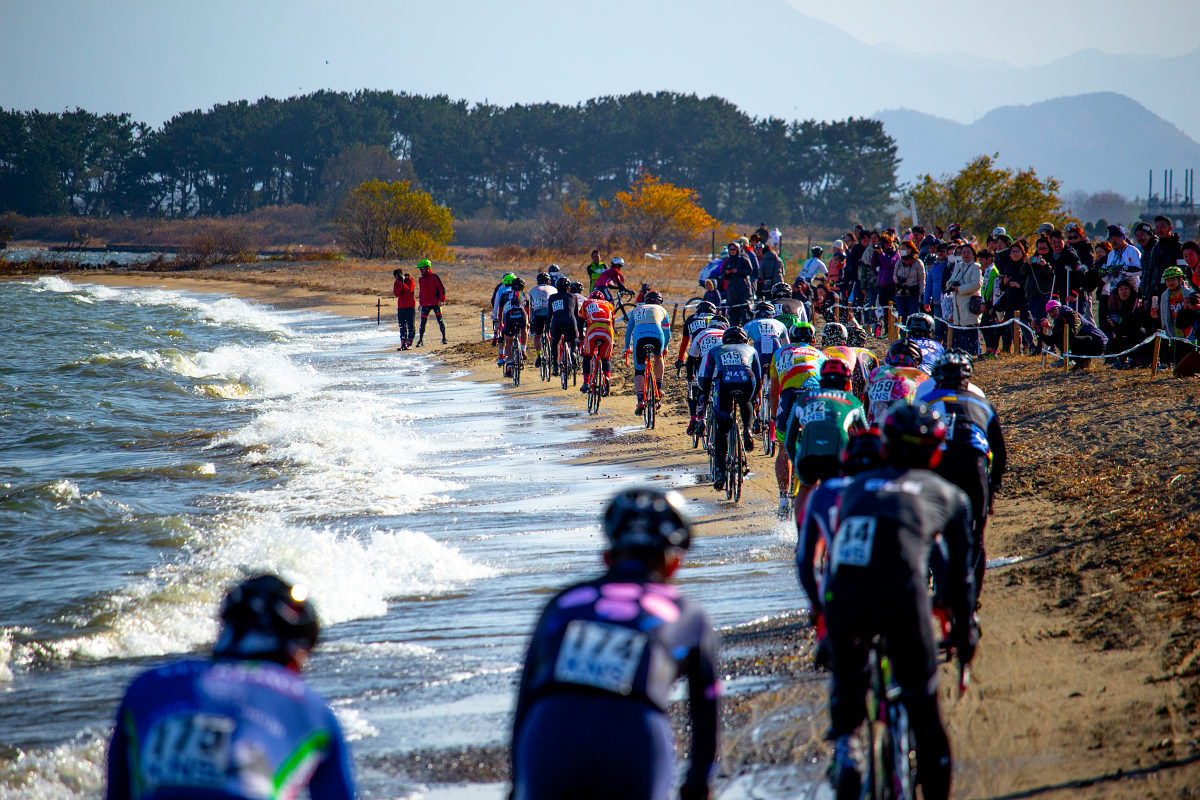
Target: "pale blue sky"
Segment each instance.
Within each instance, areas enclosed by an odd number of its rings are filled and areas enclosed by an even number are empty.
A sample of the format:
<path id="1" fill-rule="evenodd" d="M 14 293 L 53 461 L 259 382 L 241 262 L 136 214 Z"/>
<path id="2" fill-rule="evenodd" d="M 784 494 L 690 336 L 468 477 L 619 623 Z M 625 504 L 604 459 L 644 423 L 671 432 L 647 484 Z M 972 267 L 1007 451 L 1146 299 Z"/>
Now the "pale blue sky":
<path id="1" fill-rule="evenodd" d="M 596 95 L 660 89 L 720 94 L 756 115 L 832 119 L 905 105 L 967 122 L 994 106 L 1110 87 L 1080 84 L 1028 88 L 1029 67 L 1089 46 L 1111 53 L 1176 56 L 1194 49 L 1200 4 L 1197 0 L 1149 0 L 1133 5 L 1112 0 L 912 0 L 868 0 L 851 4 L 812 0 L 607 0 L 585 4 L 568 0 L 436 0 L 320 0 L 0 0 L 0 106 L 17 109 L 123 111 L 157 126 L 177 112 L 244 98 L 281 97 L 322 89 L 388 89 L 498 103 L 553 101 L 574 103 Z M 894 53 L 896 48 L 919 53 L 958 80 L 955 64 L 1014 64 L 1012 91 L 993 73 L 984 95 L 947 105 L 928 86 L 893 85 L 877 65 L 864 73 L 859 52 Z M 1156 104 L 1142 101 L 1196 138 L 1200 125 L 1172 112 L 1169 97 Z M 1195 106 L 1194 74 L 1180 85 Z M 969 81 L 956 93 L 970 95 Z"/>

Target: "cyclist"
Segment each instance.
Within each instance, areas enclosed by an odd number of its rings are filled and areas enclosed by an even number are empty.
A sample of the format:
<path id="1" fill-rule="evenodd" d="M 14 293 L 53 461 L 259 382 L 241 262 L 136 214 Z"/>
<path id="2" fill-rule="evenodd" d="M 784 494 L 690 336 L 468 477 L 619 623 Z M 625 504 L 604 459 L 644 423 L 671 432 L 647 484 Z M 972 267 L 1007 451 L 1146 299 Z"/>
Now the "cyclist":
<path id="1" fill-rule="evenodd" d="M 626 326 L 625 343 L 626 364 L 630 353 L 634 354 L 635 386 L 637 401 L 636 414 L 642 414 L 647 401 L 660 402 L 663 373 L 663 355 L 670 341 L 670 317 L 662 306 L 662 295 L 655 291 L 646 293 L 644 302 L 631 312 Z M 653 355 L 653 361 L 650 367 L 654 372 L 656 383 L 659 389 L 657 398 L 644 398 L 644 373 L 647 366 L 644 359 L 644 348 L 650 345 Z M 619 259 L 613 259 L 614 264 Z"/>
<path id="2" fill-rule="evenodd" d="M 557 292 L 549 298 L 551 351 L 555 360 L 552 370 L 554 377 L 559 375 L 560 365 L 566 362 L 567 358 L 574 358 L 574 350 L 577 339 L 577 320 L 579 308 L 579 297 L 570 291 L 570 281 L 565 277 L 559 277 L 556 284 Z"/>
<path id="3" fill-rule="evenodd" d="M 693 313 L 684 320 L 675 366 L 677 370 L 684 366 L 686 354 L 692 339 L 701 331 L 707 328 L 712 319 L 717 312 L 715 305 L 708 301 L 702 301 L 697 304 Z"/>
<path id="4" fill-rule="evenodd" d="M 616 303 L 612 292 L 626 289 L 622 271 L 625 265 L 624 260 L 618 256 L 611 259 L 610 266 L 596 277 L 593 287 L 601 291 L 610 303 Z"/>
<path id="5" fill-rule="evenodd" d="M 596 280 L 607 268 L 606 264 L 600 260 L 600 255 L 598 250 L 594 249 L 591 254 L 591 261 L 584 268 L 589 280 L 589 290 L 594 291 L 596 287 Z"/>
<path id="6" fill-rule="evenodd" d="M 866 427 L 865 412 L 860 401 L 850 391 L 851 376 L 849 366 L 842 360 L 830 357 L 824 362 L 821 369 L 818 389 L 795 396 L 785 427 L 784 446 L 800 484 L 796 500 L 797 507 L 803 507 L 809 493 L 818 482 L 836 475 L 851 432 Z"/>
<path id="7" fill-rule="evenodd" d="M 810 322 L 812 318 L 808 307 L 802 300 L 794 298 L 790 287 L 785 283 L 781 282 L 775 284 L 772 288 L 772 301 L 775 311 L 775 316 L 786 315 L 793 315 L 797 321 Z"/>
<path id="8" fill-rule="evenodd" d="M 922 358 L 919 367 L 924 373 L 931 374 L 933 362 L 945 351 L 944 345 L 935 338 L 935 322 L 931 315 L 924 313 L 916 313 L 909 316 L 905 324 L 906 334 L 905 338 L 914 341 L 921 350 Z"/>
<path id="9" fill-rule="evenodd" d="M 860 472 L 878 468 L 883 464 L 881 434 L 878 428 L 872 427 L 854 432 L 849 439 L 841 463 L 839 476 L 821 482 L 809 495 L 805 504 L 797 507 L 795 518 L 798 534 L 795 559 L 798 581 L 810 602 L 810 617 L 816 636 L 816 661 L 819 666 L 827 666 L 829 658 L 827 632 L 824 622 L 824 586 L 827 576 L 829 545 L 838 521 L 838 504 L 843 490 Z"/>
<path id="10" fill-rule="evenodd" d="M 699 408 L 700 392 L 698 381 L 698 374 L 708 353 L 721 344 L 721 338 L 725 330 L 729 327 L 726 319 L 720 315 L 713 315 L 708 318 L 707 326 L 696 334 L 688 347 L 685 365 L 689 388 L 688 400 L 690 419 L 687 432 L 691 436 L 698 428 L 703 432 L 704 424 Z"/>
<path id="11" fill-rule="evenodd" d="M 505 342 L 505 354 L 506 367 L 504 373 L 505 377 L 512 377 L 513 353 L 514 345 L 521 348 L 521 352 L 524 356 L 530 317 L 524 293 L 525 283 L 523 279 L 518 277 L 512 283 L 503 315 L 503 327 L 502 332 Z"/>
<path id="12" fill-rule="evenodd" d="M 847 328 L 841 323 L 827 323 L 822 330 L 821 347 L 829 357 L 843 360 L 851 370 L 853 392 L 861 401 L 866 399 L 867 376 L 879 365 L 878 357 L 870 351 L 860 346 L 853 345 L 849 342 Z"/>
<path id="13" fill-rule="evenodd" d="M 592 369 L 592 358 L 600 358 L 603 377 L 602 396 L 608 396 L 610 383 L 611 359 L 614 338 L 613 319 L 613 309 L 600 291 L 594 290 L 580 312 L 587 323 L 582 345 L 583 361 L 583 380 L 580 392 L 587 393 Z"/>
<path id="14" fill-rule="evenodd" d="M 692 733 L 690 763 L 677 796 L 682 800 L 707 799 L 709 777 L 718 752 L 718 709 L 719 679 L 715 635 L 706 615 L 667 582 L 678 568 L 692 536 L 678 493 L 636 488 L 615 496 L 604 513 L 604 530 L 609 543 L 603 559 L 609 570 L 601 577 L 566 588 L 549 601 L 536 625 L 525 661 L 515 713 L 512 748 L 514 799 L 531 800 L 572 797 L 627 798 L 631 800 L 668 800 L 675 775 L 675 740 L 667 713 L 675 678 L 687 676 Z"/>
<path id="15" fill-rule="evenodd" d="M 841 493 L 838 527 L 829 546 L 829 567 L 822 598 L 832 655 L 829 737 L 835 742 L 830 777 L 838 797 L 859 797 L 861 753 L 854 733 L 866 716 L 868 647 L 876 634 L 884 637 L 893 680 L 901 689 L 918 755 L 917 780 L 928 800 L 944 800 L 950 795 L 951 763 L 949 744 L 940 716 L 937 692 L 937 650 L 931 622 L 932 607 L 928 585 L 929 559 L 936 535 L 941 533 L 948 551 L 949 566 L 946 592 L 954 618 L 950 637 L 962 665 L 972 661 L 978 636 L 973 620 L 975 588 L 970 566 L 975 556 L 970 527 L 970 502 L 962 491 L 932 472 L 947 430 L 939 413 L 925 407 L 897 404 L 883 420 L 884 468 L 860 473 Z"/>
<path id="16" fill-rule="evenodd" d="M 541 340 L 544 335 L 549 335 L 550 319 L 549 299 L 555 292 L 555 288 L 550 285 L 550 276 L 548 272 L 542 272 L 537 275 L 537 285 L 527 293 L 527 301 L 531 319 L 530 330 L 533 345 L 538 354 L 536 360 L 535 367 L 541 367 Z"/>
<path id="17" fill-rule="evenodd" d="M 263 574 L 242 582 L 227 593 L 220 608 L 220 628 L 211 658 L 190 658 L 143 672 L 128 688 L 118 710 L 108 754 L 107 800 L 151 798 L 220 798 L 232 800 L 295 795 L 306 785 L 313 800 L 341 800 L 354 797 L 350 756 L 337 719 L 325 700 L 307 686 L 299 674 L 317 641 L 319 626 L 304 586 L 291 586 L 272 574 Z"/>
<path id="18" fill-rule="evenodd" d="M 773 318 L 774 308 L 770 302 L 761 301 L 755 305 L 755 317 L 743 327 L 759 355 L 761 364 L 769 365 L 775 353 L 782 347 L 790 343 L 787 328 L 780 322 Z"/>
<path id="19" fill-rule="evenodd" d="M 550 276 L 550 284 L 557 287 L 558 280 L 567 276 L 562 272 L 560 267 L 557 263 L 553 263 L 547 266 L 547 272 Z"/>
<path id="20" fill-rule="evenodd" d="M 570 292 L 578 297 L 578 302 L 579 310 L 576 317 L 577 331 L 577 341 L 582 343 L 586 327 L 586 319 L 583 313 L 583 307 L 586 303 L 588 298 L 585 294 L 583 286 L 580 282 L 572 281 L 569 285 Z"/>
<path id="21" fill-rule="evenodd" d="M 866 391 L 868 423 L 875 424 L 881 422 L 886 410 L 897 401 L 911 402 L 916 395 L 919 386 L 930 377 L 917 366 L 921 363 L 922 354 L 918 345 L 910 339 L 900 339 L 892 344 L 883 364 L 872 371 L 868 378 Z"/>
<path id="22" fill-rule="evenodd" d="M 768 401 L 775 420 L 775 437 L 779 443 L 776 454 L 775 469 L 780 495 L 779 511 L 781 518 L 785 518 L 789 505 L 789 497 L 792 480 L 792 465 L 784 444 L 787 423 L 795 397 L 820 387 L 819 377 L 821 369 L 827 358 L 823 351 L 812 346 L 813 330 L 809 323 L 797 323 L 791 330 L 790 338 L 792 343 L 779 349 L 769 363 L 770 388 Z"/>
<path id="23" fill-rule="evenodd" d="M 720 345 L 712 349 L 704 358 L 698 377 L 701 399 L 699 413 L 702 420 L 707 403 L 713 402 L 716 428 L 715 453 L 717 472 L 713 477 L 714 489 L 723 489 L 726 477 L 723 469 L 727 453 L 727 438 L 732 419 L 732 412 L 736 394 L 740 394 L 739 406 L 742 420 L 743 443 L 747 452 L 753 451 L 754 443 L 749 427 L 754 415 L 751 409 L 757 407 L 759 401 L 758 394 L 762 379 L 761 363 L 757 352 L 749 343 L 749 337 L 743 328 L 734 326 L 722 332 Z"/>
<path id="24" fill-rule="evenodd" d="M 502 321 L 501 314 L 502 306 L 506 299 L 509 287 L 516 276 L 511 271 L 503 275 L 501 280 L 494 289 L 491 299 L 493 330 L 493 337 L 497 350 L 497 366 L 503 366 L 503 337 L 501 333 L 501 325 Z"/>
<path id="25" fill-rule="evenodd" d="M 973 514 L 973 531 L 978 563 L 974 564 L 976 593 L 981 589 L 985 567 L 984 533 L 993 495 L 999 491 L 1007 464 L 1006 445 L 996 408 L 986 398 L 967 389 L 973 371 L 973 359 L 964 350 L 956 349 L 942 354 L 933 365 L 932 389 L 921 393 L 921 403 L 941 413 L 948 426 L 944 452 L 936 471 L 949 481 L 964 490 L 971 502 Z"/>

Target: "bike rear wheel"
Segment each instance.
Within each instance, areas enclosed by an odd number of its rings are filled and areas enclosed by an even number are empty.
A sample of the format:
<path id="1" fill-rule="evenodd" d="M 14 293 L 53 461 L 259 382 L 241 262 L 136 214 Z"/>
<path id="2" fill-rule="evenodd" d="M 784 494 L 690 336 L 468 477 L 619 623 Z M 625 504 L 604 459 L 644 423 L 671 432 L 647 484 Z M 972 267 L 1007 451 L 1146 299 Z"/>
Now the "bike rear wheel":
<path id="1" fill-rule="evenodd" d="M 548 335 L 544 334 L 541 336 L 540 357 L 541 355 L 540 377 L 543 382 L 549 382 L 552 377 L 552 361 L 548 339 Z"/>
<path id="2" fill-rule="evenodd" d="M 512 382 L 514 387 L 520 386 L 520 375 L 523 364 L 523 359 L 520 342 L 516 341 L 513 346 Z"/>
<path id="3" fill-rule="evenodd" d="M 727 442 L 726 473 L 726 498 L 736 503 L 740 501 L 744 458 L 741 423 L 737 401 L 735 400 L 731 413 L 731 420 Z"/>
<path id="4" fill-rule="evenodd" d="M 600 360 L 598 356 L 593 355 L 593 368 L 591 372 L 588 388 L 588 410 L 590 414 L 597 414 L 599 410 L 602 393 L 602 374 L 598 364 Z"/>
<path id="5" fill-rule="evenodd" d="M 653 365 L 651 361 L 654 352 L 648 345 L 643 351 L 644 379 L 644 403 L 643 416 L 646 429 L 651 429 L 655 427 L 658 401 L 658 386 L 656 382 Z"/>
<path id="6" fill-rule="evenodd" d="M 571 353 L 568 347 L 565 351 L 565 356 L 560 365 L 559 372 L 561 387 L 564 391 L 568 388 L 569 380 L 569 372 L 572 361 Z"/>

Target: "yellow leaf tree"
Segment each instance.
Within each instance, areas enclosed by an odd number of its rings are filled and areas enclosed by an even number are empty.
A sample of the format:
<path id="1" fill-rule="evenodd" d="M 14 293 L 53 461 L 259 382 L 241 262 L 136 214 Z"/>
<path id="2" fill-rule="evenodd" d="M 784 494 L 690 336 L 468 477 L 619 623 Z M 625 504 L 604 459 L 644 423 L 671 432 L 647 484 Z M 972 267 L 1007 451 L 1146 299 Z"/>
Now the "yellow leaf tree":
<path id="1" fill-rule="evenodd" d="M 632 247 L 646 249 L 656 246 L 667 249 L 705 239 L 709 231 L 720 227 L 720 223 L 706 212 L 698 203 L 698 195 L 691 188 L 677 187 L 642 170 L 628 191 L 617 192 L 609 205 L 616 236 Z"/>
<path id="2" fill-rule="evenodd" d="M 368 180 L 352 190 L 340 207 L 336 219 L 339 243 L 352 254 L 364 258 L 425 258 L 445 260 L 451 257 L 447 244 L 453 237 L 452 214 L 449 208 L 436 204 L 428 193 L 411 187 L 409 181 Z"/>
<path id="3" fill-rule="evenodd" d="M 915 203 L 918 216 L 928 230 L 932 223 L 944 226 L 952 222 L 960 223 L 965 235 L 974 234 L 982 238 L 997 226 L 1004 226 L 1013 237 L 1029 235 L 1043 222 L 1056 220 L 1062 212 L 1058 181 L 1053 178 L 1040 179 L 1032 168 L 1027 170 L 1000 169 L 994 165 L 994 156 L 979 155 L 957 173 L 936 179 L 927 174 L 919 177 L 909 195 Z"/>

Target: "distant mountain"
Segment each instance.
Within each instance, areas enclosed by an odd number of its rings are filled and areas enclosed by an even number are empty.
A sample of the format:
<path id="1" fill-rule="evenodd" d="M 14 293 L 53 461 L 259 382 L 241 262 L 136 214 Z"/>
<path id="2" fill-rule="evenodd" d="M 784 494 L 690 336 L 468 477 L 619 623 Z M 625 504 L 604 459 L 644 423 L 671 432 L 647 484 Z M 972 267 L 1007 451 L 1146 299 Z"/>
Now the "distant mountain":
<path id="1" fill-rule="evenodd" d="M 1110 91 L 1051 99 L 1029 105 L 1000 107 L 967 125 L 907 109 L 881 111 L 872 116 L 883 122 L 886 132 L 896 140 L 901 161 L 897 179 L 906 183 L 927 172 L 935 176 L 956 171 L 975 155 L 999 153 L 999 164 L 1006 167 L 1033 168 L 1041 175 L 1060 179 L 1063 192 L 1114 190 L 1126 195 L 1146 197 L 1149 169 L 1155 170 L 1154 192 L 1161 195 L 1162 169 L 1175 169 L 1175 185 L 1182 191 L 1182 172 L 1185 167 L 1200 167 L 1200 144 L 1132 98 Z"/>

